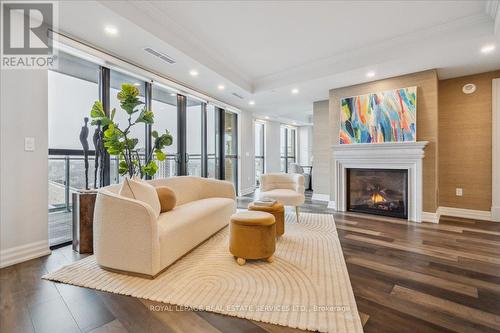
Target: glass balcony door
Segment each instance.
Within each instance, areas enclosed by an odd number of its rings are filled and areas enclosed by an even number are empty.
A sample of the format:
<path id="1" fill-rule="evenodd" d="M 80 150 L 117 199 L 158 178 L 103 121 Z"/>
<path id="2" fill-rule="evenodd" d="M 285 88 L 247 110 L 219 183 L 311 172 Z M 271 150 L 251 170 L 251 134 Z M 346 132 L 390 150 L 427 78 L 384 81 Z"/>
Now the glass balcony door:
<path id="1" fill-rule="evenodd" d="M 265 124 L 261 122 L 256 121 L 255 124 L 255 167 L 256 185 L 259 185 L 260 175 L 265 173 L 265 164 L 264 149 L 265 149 L 264 145 L 265 139 L 264 141 L 265 133 Z"/>
<path id="2" fill-rule="evenodd" d="M 176 162 L 177 154 L 177 138 L 178 134 L 177 125 L 178 112 L 177 101 L 177 93 L 166 87 L 153 83 L 152 90 L 152 99 L 151 108 L 154 113 L 154 123 L 151 130 L 155 130 L 159 133 L 164 133 L 167 129 L 174 138 L 174 143 L 163 150 L 166 154 L 166 159 L 163 161 L 158 161 L 154 155 L 154 159 L 158 166 L 158 170 L 154 178 L 157 179 L 173 177 L 177 175 L 177 166 Z"/>
<path id="3" fill-rule="evenodd" d="M 237 190 L 238 176 L 237 172 L 238 168 L 238 155 L 237 148 L 238 150 L 237 127 L 237 114 L 228 111 L 224 111 L 224 175 L 224 179 L 233 183 Z"/>
<path id="4" fill-rule="evenodd" d="M 203 103 L 196 99 L 187 97 L 186 102 L 186 150 L 185 154 L 186 158 L 186 166 L 187 170 L 186 174 L 189 175 L 201 177 L 202 175 L 202 163 L 204 158 L 202 155 L 202 147 L 203 143 L 204 124 L 202 124 L 202 105 Z"/>
<path id="5" fill-rule="evenodd" d="M 296 162 L 296 129 L 284 126 L 281 126 L 280 131 L 280 143 L 281 165 L 281 172 L 287 172 L 290 168 L 290 164 Z"/>

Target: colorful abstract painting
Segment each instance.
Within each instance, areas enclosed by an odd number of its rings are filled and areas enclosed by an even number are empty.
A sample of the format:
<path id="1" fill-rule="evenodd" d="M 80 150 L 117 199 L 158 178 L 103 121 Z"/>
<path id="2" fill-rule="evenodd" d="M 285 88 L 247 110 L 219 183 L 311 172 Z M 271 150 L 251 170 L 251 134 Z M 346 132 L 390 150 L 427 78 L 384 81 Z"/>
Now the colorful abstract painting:
<path id="1" fill-rule="evenodd" d="M 416 137 L 416 108 L 417 102 L 416 97 L 417 87 L 408 87 L 388 91 L 346 98 L 341 100 L 341 117 L 340 140 L 340 144 L 397 142 L 415 141 Z"/>

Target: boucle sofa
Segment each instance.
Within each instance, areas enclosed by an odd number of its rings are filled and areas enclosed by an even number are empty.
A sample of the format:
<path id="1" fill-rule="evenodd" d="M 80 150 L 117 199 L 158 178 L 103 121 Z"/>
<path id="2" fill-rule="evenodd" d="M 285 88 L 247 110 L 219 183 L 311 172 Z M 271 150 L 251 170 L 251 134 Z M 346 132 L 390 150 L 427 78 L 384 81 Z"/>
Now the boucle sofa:
<path id="1" fill-rule="evenodd" d="M 94 251 L 98 265 L 107 269 L 152 278 L 185 254 L 225 226 L 229 223 L 231 215 L 236 212 L 235 190 L 232 184 L 225 181 L 187 176 L 147 181 L 154 186 L 168 186 L 176 193 L 177 205 L 173 210 L 161 213 L 157 219 L 153 210 L 149 205 L 137 200 L 127 198 L 119 195 L 121 185 L 112 185 L 100 189 L 97 196 L 94 214 Z"/>

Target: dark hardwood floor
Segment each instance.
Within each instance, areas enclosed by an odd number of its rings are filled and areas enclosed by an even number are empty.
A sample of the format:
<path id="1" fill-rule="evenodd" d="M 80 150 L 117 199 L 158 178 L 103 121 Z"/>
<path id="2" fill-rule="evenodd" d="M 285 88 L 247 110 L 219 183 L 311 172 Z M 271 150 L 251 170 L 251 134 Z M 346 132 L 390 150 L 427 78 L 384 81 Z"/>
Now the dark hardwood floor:
<path id="1" fill-rule="evenodd" d="M 334 214 L 356 300 L 366 332 L 402 333 L 427 332 L 448 332 L 479 333 L 500 332 L 500 224 L 453 218 L 443 218 L 440 224 L 408 223 L 402 220 L 347 213 L 335 213 L 327 209 L 325 203 L 311 200 L 309 192 L 307 201 L 301 211 Z M 298 330 L 204 312 L 176 311 L 159 303 L 41 280 L 42 275 L 84 257 L 73 252 L 69 246 L 54 250 L 50 256 L 29 261 L 0 270 L 0 332 L 135 332 L 229 332 L 298 332 Z M 239 199 L 239 206 L 244 207 L 253 199 L 249 196 Z"/>

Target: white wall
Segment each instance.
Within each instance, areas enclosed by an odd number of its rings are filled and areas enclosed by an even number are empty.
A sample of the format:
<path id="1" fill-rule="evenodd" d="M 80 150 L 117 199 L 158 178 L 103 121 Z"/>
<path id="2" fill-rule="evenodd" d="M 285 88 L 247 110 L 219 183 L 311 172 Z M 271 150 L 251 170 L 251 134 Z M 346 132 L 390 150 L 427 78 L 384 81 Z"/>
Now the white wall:
<path id="1" fill-rule="evenodd" d="M 331 130 L 329 124 L 329 103 L 328 99 L 323 101 L 314 102 L 313 107 L 313 174 L 312 178 L 313 182 L 313 189 L 315 197 L 318 198 L 323 197 L 323 199 L 328 200 L 330 192 L 330 169 L 329 165 L 331 156 L 330 151 L 330 132 Z"/>
<path id="2" fill-rule="evenodd" d="M 266 173 L 276 172 L 280 172 L 280 128 L 281 124 L 278 122 L 270 121 L 266 121 L 265 130 L 265 169 Z"/>
<path id="3" fill-rule="evenodd" d="M 301 165 L 311 165 L 312 151 L 313 143 L 312 130 L 312 126 L 301 126 L 297 128 L 298 148 L 298 163 Z"/>
<path id="4" fill-rule="evenodd" d="M 249 112 L 241 111 L 238 116 L 239 128 L 239 180 L 240 178 L 239 191 L 241 195 L 244 195 L 250 193 L 255 189 L 255 151 L 254 144 L 255 146 L 254 129 L 254 118 L 253 114 Z"/>
<path id="5" fill-rule="evenodd" d="M 46 70 L 8 70 L 2 69 L 1 74 L 0 153 L 0 267 L 2 267 L 50 253 L 48 245 L 48 134 L 48 91 L 47 84 L 48 78 Z M 35 137 L 35 152 L 24 152 L 24 137 Z"/>

